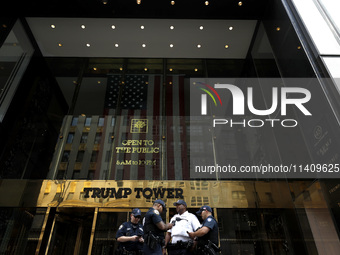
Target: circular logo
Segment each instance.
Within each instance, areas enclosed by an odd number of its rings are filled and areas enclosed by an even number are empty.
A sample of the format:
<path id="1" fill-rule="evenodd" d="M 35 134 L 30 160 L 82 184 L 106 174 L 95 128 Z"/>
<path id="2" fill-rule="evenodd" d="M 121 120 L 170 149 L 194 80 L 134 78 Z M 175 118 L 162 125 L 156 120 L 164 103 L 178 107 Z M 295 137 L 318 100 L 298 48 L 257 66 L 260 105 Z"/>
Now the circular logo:
<path id="1" fill-rule="evenodd" d="M 320 139 L 322 138 L 323 130 L 322 132 L 322 127 L 320 126 L 316 126 L 314 129 L 314 137 L 319 140 Z"/>

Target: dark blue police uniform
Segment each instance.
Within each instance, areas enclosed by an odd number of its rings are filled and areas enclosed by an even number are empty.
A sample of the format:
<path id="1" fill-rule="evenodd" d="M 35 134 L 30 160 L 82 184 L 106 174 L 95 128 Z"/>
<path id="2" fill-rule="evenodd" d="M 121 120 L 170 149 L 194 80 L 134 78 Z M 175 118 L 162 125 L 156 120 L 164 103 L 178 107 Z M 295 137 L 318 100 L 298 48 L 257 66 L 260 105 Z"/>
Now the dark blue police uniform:
<path id="1" fill-rule="evenodd" d="M 155 208 L 149 208 L 149 209 L 144 218 L 144 223 L 143 227 L 144 231 L 144 243 L 143 248 L 144 254 L 153 255 L 162 255 L 162 243 L 164 243 L 164 235 L 163 231 L 158 228 L 156 224 L 162 221 L 159 211 L 154 209 Z M 152 235 L 157 238 L 158 242 L 154 245 L 153 249 L 149 246 L 147 241 L 150 235 Z"/>
<path id="2" fill-rule="evenodd" d="M 139 236 L 143 236 L 144 232 L 143 230 L 143 226 L 140 224 L 134 224 L 131 222 L 124 222 L 119 228 L 119 229 L 116 234 L 116 239 L 117 239 L 122 236 L 135 236 L 133 235 Z M 143 243 L 142 243 L 138 241 L 130 241 L 126 242 L 120 242 L 119 245 L 118 249 L 123 249 L 124 247 L 126 251 L 135 251 L 138 255 L 138 251 L 143 249 Z"/>
<path id="3" fill-rule="evenodd" d="M 210 230 L 207 234 L 201 237 L 199 237 L 198 242 L 208 243 L 208 239 L 209 240 L 218 246 L 218 224 L 214 218 L 214 217 L 210 215 L 203 221 L 202 227 L 208 227 Z"/>

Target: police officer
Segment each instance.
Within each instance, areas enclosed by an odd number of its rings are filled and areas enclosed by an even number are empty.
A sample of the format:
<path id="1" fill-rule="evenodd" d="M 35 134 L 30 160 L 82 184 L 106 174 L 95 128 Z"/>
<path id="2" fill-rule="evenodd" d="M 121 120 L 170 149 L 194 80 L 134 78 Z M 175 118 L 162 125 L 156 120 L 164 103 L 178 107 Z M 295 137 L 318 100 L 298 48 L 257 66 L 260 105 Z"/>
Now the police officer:
<path id="1" fill-rule="evenodd" d="M 195 213 L 203 218 L 203 222 L 201 228 L 200 228 L 194 232 L 188 232 L 189 236 L 193 239 L 197 238 L 197 250 L 196 254 L 208 255 L 206 254 L 214 255 L 219 252 L 218 241 L 218 225 L 216 221 L 212 215 L 212 210 L 210 206 L 205 205 L 200 208 L 201 209 Z"/>
<path id="2" fill-rule="evenodd" d="M 143 247 L 144 254 L 149 255 L 162 255 L 162 248 L 164 241 L 164 232 L 173 227 L 173 224 L 169 223 L 165 224 L 162 219 L 160 215 L 163 211 L 166 212 L 166 207 L 164 201 L 157 199 L 159 200 L 155 200 L 153 205 L 146 214 L 144 218 L 143 228 L 144 230 L 144 239 L 145 241 Z"/>
<path id="3" fill-rule="evenodd" d="M 141 213 L 140 209 L 136 208 L 131 211 L 130 217 L 130 222 L 125 222 L 121 225 L 120 225 L 119 229 L 116 234 L 116 238 L 119 243 L 119 246 L 116 252 L 116 255 L 138 255 L 143 254 L 142 251 L 144 239 L 143 238 L 143 226 L 139 222 L 141 218 Z"/>
<path id="4" fill-rule="evenodd" d="M 191 249 L 193 246 L 193 242 L 189 236 L 187 232 L 193 232 L 200 227 L 200 223 L 195 215 L 187 211 L 187 203 L 183 200 L 179 200 L 173 204 L 176 208 L 177 214 L 171 218 L 170 222 L 175 222 L 174 227 L 167 232 L 165 239 L 165 245 L 163 250 L 163 254 L 165 254 L 165 249 L 166 247 L 169 255 L 188 255 L 192 254 Z"/>

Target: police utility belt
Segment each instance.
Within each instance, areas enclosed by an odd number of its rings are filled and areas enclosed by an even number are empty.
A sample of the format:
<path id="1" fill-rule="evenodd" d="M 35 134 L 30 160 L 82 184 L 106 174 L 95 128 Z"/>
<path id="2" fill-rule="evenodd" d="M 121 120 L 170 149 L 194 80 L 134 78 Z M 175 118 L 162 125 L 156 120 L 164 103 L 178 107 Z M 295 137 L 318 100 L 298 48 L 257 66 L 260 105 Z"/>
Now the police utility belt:
<path id="1" fill-rule="evenodd" d="M 128 251 L 124 248 L 122 249 L 120 249 L 116 251 L 115 255 L 142 255 L 144 254 L 143 251 L 140 250 L 136 251 Z"/>
<path id="2" fill-rule="evenodd" d="M 156 235 L 155 235 L 151 232 L 149 232 L 149 233 L 145 235 L 144 242 L 148 245 L 150 249 L 154 249 L 158 246 L 156 245 L 160 245 L 162 246 L 164 242 L 164 239 Z"/>
<path id="3" fill-rule="evenodd" d="M 208 243 L 204 245 L 198 245 L 198 248 L 199 254 L 210 255 L 215 255 L 220 253 L 221 249 L 215 244 L 209 240 L 208 239 Z"/>
<path id="4" fill-rule="evenodd" d="M 191 241 L 184 242 L 181 240 L 176 243 L 168 243 L 166 247 L 169 250 L 187 249 L 191 249 L 192 245 L 193 247 L 193 242 Z"/>

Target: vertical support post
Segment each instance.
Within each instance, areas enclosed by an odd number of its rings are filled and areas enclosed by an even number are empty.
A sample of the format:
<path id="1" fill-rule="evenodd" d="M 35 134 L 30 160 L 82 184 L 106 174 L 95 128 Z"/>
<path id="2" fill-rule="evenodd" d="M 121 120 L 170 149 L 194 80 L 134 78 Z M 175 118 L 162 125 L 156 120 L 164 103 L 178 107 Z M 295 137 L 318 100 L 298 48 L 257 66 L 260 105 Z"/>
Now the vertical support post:
<path id="1" fill-rule="evenodd" d="M 48 253 L 48 252 L 50 245 L 52 237 L 54 231 L 55 223 L 57 215 L 57 213 L 54 217 L 54 218 L 52 226 L 49 237 L 45 253 L 45 255 L 49 254 Z"/>
<path id="2" fill-rule="evenodd" d="M 91 255 L 92 251 L 93 244 L 94 240 L 94 237 L 96 225 L 98 214 L 98 207 L 96 207 L 94 213 L 93 222 L 92 226 L 90 239 L 88 251 L 88 255 Z"/>
<path id="3" fill-rule="evenodd" d="M 49 206 L 46 211 L 45 216 L 42 227 L 41 232 L 39 237 L 38 242 L 36 249 L 35 255 L 39 255 L 40 250 L 42 242 L 42 241 L 45 231 L 51 208 Z"/>

